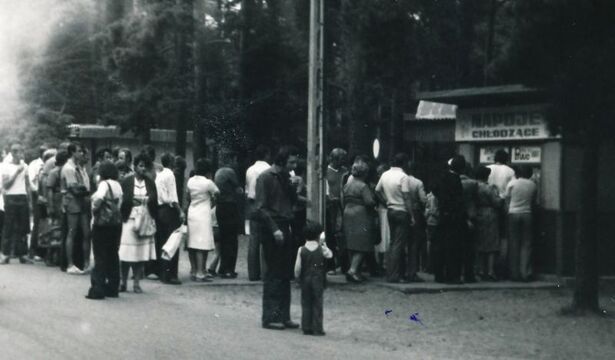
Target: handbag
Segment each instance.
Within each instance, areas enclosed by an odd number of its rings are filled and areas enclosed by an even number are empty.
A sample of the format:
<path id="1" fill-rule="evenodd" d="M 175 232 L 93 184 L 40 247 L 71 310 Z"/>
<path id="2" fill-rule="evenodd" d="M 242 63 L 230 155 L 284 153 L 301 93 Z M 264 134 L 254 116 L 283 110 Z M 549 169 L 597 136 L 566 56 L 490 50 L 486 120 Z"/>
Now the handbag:
<path id="1" fill-rule="evenodd" d="M 137 207 L 137 213 L 135 218 L 134 231 L 137 233 L 138 237 L 149 237 L 155 235 L 156 231 L 156 224 L 154 219 L 149 213 L 146 202 L 145 203 Z"/>
<path id="2" fill-rule="evenodd" d="M 161 257 L 165 260 L 170 260 L 174 256 L 181 245 L 181 243 L 186 241 L 187 235 L 187 225 L 182 225 L 174 231 L 169 237 L 165 244 L 163 245 Z"/>
<path id="3" fill-rule="evenodd" d="M 108 195 L 104 197 L 101 204 L 94 217 L 94 225 L 101 226 L 116 226 L 122 223 L 120 210 L 118 204 L 120 200 L 114 198 L 112 189 L 109 183 L 105 181 L 107 185 L 109 191 L 110 197 Z"/>

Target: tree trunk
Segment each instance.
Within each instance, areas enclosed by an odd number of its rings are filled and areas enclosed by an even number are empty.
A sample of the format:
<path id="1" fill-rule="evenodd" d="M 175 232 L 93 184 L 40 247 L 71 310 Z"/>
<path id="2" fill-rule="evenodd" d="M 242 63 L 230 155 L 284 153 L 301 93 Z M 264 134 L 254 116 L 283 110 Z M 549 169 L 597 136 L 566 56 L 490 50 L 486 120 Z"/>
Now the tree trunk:
<path id="1" fill-rule="evenodd" d="M 587 180 L 583 182 L 581 190 L 581 201 L 576 238 L 576 281 L 571 310 L 575 313 L 583 313 L 587 311 L 599 312 L 598 289 L 599 278 L 598 269 L 598 246 L 597 227 L 595 223 L 597 216 L 597 206 L 598 194 L 597 181 L 599 173 L 598 162 L 600 143 L 596 128 L 595 121 L 587 121 L 588 128 L 584 141 L 583 172 Z"/>

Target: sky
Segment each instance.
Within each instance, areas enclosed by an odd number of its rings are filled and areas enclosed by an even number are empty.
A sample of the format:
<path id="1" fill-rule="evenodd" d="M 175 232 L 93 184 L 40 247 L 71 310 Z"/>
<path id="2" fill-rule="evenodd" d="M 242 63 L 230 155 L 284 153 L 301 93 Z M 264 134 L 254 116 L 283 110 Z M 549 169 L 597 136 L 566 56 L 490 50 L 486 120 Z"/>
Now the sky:
<path id="1" fill-rule="evenodd" d="M 53 28 L 61 25 L 68 8 L 77 4 L 88 4 L 91 0 L 0 0 L 0 126 L 4 127 L 8 124 L 15 124 L 16 119 L 21 119 L 21 111 L 25 103 L 19 98 L 20 86 L 25 80 L 18 75 L 21 58 L 25 52 L 34 57 L 43 53 L 50 37 Z"/>

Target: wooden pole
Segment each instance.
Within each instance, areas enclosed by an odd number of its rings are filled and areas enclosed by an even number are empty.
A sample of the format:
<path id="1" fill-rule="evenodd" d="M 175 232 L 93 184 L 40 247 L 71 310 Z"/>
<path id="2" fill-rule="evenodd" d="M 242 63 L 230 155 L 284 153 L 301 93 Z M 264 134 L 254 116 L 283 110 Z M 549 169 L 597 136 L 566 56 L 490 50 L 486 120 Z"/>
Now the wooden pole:
<path id="1" fill-rule="evenodd" d="M 310 0 L 310 32 L 309 55 L 309 86 L 308 109 L 307 174 L 307 194 L 309 202 L 307 209 L 307 219 L 324 223 L 325 211 L 323 197 L 324 193 L 323 160 L 324 145 L 323 112 L 323 47 L 323 26 L 324 4 L 322 0 Z"/>

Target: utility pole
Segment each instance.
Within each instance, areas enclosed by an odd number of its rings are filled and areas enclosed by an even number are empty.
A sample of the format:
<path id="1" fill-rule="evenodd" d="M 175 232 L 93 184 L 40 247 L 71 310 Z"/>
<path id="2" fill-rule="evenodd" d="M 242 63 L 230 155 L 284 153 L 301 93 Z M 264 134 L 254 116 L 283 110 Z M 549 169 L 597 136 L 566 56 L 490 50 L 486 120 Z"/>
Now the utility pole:
<path id="1" fill-rule="evenodd" d="M 310 0 L 310 31 L 309 54 L 309 87 L 308 110 L 307 169 L 307 195 L 309 202 L 307 209 L 307 219 L 319 222 L 324 225 L 325 213 L 324 188 L 324 168 L 323 93 L 323 58 L 324 40 L 323 36 L 324 20 L 324 0 Z"/>

